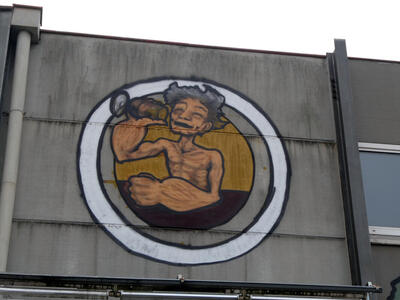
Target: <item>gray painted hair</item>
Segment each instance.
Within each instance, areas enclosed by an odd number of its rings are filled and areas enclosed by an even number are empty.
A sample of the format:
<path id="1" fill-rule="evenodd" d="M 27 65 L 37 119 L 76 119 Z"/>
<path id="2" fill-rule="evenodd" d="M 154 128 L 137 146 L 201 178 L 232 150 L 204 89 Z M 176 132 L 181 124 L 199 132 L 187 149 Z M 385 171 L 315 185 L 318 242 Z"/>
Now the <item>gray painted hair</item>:
<path id="1" fill-rule="evenodd" d="M 185 99 L 190 98 L 199 100 L 203 105 L 207 107 L 208 111 L 208 120 L 215 124 L 215 122 L 221 122 L 220 116 L 221 117 L 223 116 L 222 107 L 225 101 L 225 97 L 212 87 L 208 85 L 204 85 L 205 90 L 203 92 L 199 86 L 183 86 L 179 87 L 177 82 L 173 82 L 164 92 L 164 96 L 165 102 L 173 108 L 179 101 Z"/>

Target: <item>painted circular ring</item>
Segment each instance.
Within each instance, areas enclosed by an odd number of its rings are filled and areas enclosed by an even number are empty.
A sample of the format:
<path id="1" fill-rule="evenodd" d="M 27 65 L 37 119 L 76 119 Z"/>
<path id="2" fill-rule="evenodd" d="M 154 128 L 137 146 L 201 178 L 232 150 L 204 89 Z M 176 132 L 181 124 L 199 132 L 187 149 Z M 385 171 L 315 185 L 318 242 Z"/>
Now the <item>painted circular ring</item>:
<path id="1" fill-rule="evenodd" d="M 276 129 L 263 112 L 253 103 L 242 95 L 217 83 L 203 80 L 192 80 L 167 78 L 137 82 L 123 88 L 128 92 L 131 98 L 143 96 L 157 91 L 161 92 L 168 88 L 171 83 L 176 82 L 181 86 L 208 85 L 214 88 L 225 97 L 225 105 L 245 114 L 249 122 L 258 132 L 270 151 L 272 168 L 274 175 L 271 201 L 268 206 L 253 224 L 240 234 L 224 243 L 201 248 L 190 249 L 162 243 L 149 238 L 128 225 L 112 207 L 102 186 L 101 174 L 98 170 L 101 142 L 108 123 L 113 117 L 110 110 L 110 97 L 107 97 L 96 106 L 88 116 L 86 124 L 82 130 L 78 146 L 78 175 L 82 191 L 88 208 L 92 216 L 103 228 L 109 235 L 130 252 L 154 260 L 177 265 L 191 265 L 208 264 L 231 260 L 247 253 L 261 243 L 275 227 L 279 222 L 284 210 L 289 189 L 290 169 L 286 151 Z"/>

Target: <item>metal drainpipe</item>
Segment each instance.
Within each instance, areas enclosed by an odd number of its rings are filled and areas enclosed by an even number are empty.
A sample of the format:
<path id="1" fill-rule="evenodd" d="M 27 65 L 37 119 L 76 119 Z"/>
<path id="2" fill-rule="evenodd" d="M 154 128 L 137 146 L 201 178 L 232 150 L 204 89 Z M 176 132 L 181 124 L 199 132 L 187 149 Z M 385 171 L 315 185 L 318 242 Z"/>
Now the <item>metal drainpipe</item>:
<path id="1" fill-rule="evenodd" d="M 26 88 L 29 55 L 31 40 L 31 36 L 29 32 L 23 30 L 18 33 L 14 71 L 10 109 L 7 137 L 7 143 L 5 152 L 3 173 L 0 200 L 0 272 L 5 272 L 6 270 L 13 214 L 18 170 L 21 138 Z"/>

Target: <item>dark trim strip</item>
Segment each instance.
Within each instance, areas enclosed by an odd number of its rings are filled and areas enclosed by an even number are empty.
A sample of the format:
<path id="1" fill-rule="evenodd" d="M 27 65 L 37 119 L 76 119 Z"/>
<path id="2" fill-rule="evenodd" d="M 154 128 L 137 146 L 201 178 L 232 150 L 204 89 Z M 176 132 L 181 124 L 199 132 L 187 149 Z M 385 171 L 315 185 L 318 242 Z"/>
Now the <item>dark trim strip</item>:
<path id="1" fill-rule="evenodd" d="M 328 54 L 329 69 L 330 73 L 332 94 L 336 128 L 337 142 L 339 165 L 344 212 L 346 231 L 346 235 L 351 275 L 353 284 L 358 284 L 361 282 L 359 269 L 358 265 L 359 265 L 356 248 L 356 244 L 353 238 L 354 234 L 353 222 L 351 208 L 347 174 L 346 166 L 347 162 L 346 162 L 343 127 L 342 124 L 343 124 L 339 99 L 339 95 L 336 72 L 334 54 Z"/>
<path id="2" fill-rule="evenodd" d="M 374 275 L 372 267 L 372 263 L 371 248 L 369 238 L 368 226 L 361 174 L 361 170 L 357 139 L 354 122 L 353 103 L 346 47 L 344 40 L 335 40 L 335 52 L 332 54 L 328 54 L 328 58 L 335 118 L 339 160 L 346 229 L 350 266 L 353 284 L 366 284 L 374 281 Z"/>

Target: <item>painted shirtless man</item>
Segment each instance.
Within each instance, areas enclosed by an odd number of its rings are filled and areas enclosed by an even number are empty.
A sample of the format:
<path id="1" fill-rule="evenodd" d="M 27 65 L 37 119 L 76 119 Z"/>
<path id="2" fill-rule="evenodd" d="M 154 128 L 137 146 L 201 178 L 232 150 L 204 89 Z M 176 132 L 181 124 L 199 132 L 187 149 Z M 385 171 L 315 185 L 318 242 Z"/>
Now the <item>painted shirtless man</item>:
<path id="1" fill-rule="evenodd" d="M 196 144 L 195 140 L 197 136 L 201 135 L 213 129 L 215 122 L 219 121 L 222 114 L 221 108 L 224 103 L 224 97 L 211 87 L 205 86 L 204 92 L 197 86 L 185 86 L 179 87 L 177 83 L 172 83 L 164 93 L 165 102 L 171 106 L 170 123 L 170 131 L 181 136 L 178 141 L 161 138 L 153 142 L 143 141 L 147 133 L 148 127 L 154 125 L 167 125 L 164 120 L 155 120 L 149 117 L 134 117 L 129 114 L 127 119 L 118 123 L 113 129 L 112 138 L 113 151 L 118 162 L 122 163 L 156 156 L 161 153 L 165 153 L 169 177 L 161 180 L 148 173 L 143 173 L 129 178 L 130 185 L 129 190 L 132 198 L 140 205 L 149 206 L 160 203 L 175 211 L 188 211 L 209 205 L 216 202 L 220 199 L 220 188 L 224 171 L 222 154 L 217 150 L 207 149 Z"/>

